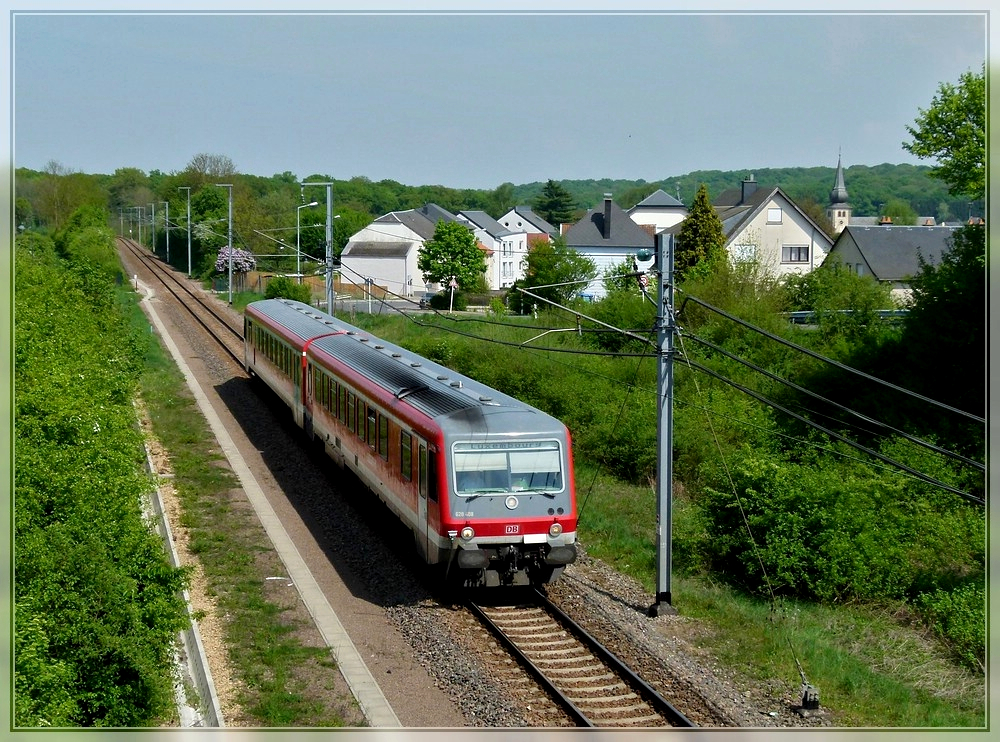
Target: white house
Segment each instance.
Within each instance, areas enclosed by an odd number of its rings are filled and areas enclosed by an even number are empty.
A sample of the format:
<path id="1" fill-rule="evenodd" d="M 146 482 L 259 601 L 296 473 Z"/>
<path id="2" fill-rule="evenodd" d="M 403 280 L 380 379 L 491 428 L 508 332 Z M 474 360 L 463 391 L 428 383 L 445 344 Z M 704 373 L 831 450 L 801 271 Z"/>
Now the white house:
<path id="1" fill-rule="evenodd" d="M 529 235 L 528 240 L 529 244 L 533 244 L 540 237 L 551 239 L 558 235 L 559 230 L 544 219 L 536 214 L 528 206 L 522 205 L 511 209 L 497 220 L 504 227 L 512 231 L 524 231 Z"/>
<path id="2" fill-rule="evenodd" d="M 662 189 L 658 189 L 626 212 L 637 225 L 653 225 L 657 234 L 679 223 L 688 215 L 688 210 L 680 200 L 666 193 Z"/>
<path id="3" fill-rule="evenodd" d="M 480 245 L 485 249 L 487 259 L 486 282 L 491 291 L 511 287 L 515 280 L 523 278 L 528 245 L 528 236 L 525 230 L 509 230 L 483 211 L 470 211 L 461 211 L 457 216 L 459 221 L 468 225 L 475 235 Z"/>
<path id="4" fill-rule="evenodd" d="M 598 299 L 603 298 L 606 293 L 603 282 L 603 276 L 606 270 L 621 264 L 630 256 L 636 256 L 639 250 L 653 249 L 655 242 L 653 225 L 638 225 L 607 193 L 600 207 L 589 210 L 581 220 L 565 229 L 563 234 L 566 245 L 594 261 L 598 271 L 597 276 L 584 290 L 583 295 Z"/>
<path id="5" fill-rule="evenodd" d="M 437 222 L 418 209 L 387 213 L 351 237 L 341 254 L 341 283 L 352 283 L 363 288 L 368 278 L 392 294 L 408 297 L 421 296 L 427 289 L 417 265 L 418 253 L 424 241 L 432 238 Z"/>
<path id="6" fill-rule="evenodd" d="M 742 183 L 740 188 L 723 191 L 713 204 L 722 222 L 729 256 L 734 261 L 756 259 L 775 276 L 810 272 L 821 264 L 833 245 L 833 240 L 779 188 L 761 189 L 751 174 Z"/>

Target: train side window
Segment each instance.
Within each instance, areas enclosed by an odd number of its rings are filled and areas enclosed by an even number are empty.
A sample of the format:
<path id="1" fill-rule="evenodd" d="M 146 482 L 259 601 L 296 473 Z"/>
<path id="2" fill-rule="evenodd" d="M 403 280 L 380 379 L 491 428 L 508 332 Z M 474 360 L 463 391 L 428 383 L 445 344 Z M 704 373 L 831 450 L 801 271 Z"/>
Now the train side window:
<path id="1" fill-rule="evenodd" d="M 384 460 L 388 461 L 389 453 L 389 429 L 388 418 L 383 415 L 378 415 L 378 450 L 379 454 Z"/>
<path id="2" fill-rule="evenodd" d="M 342 385 L 338 385 L 339 393 L 339 419 L 346 424 L 347 418 L 347 405 L 348 393 L 346 387 Z"/>
<path id="3" fill-rule="evenodd" d="M 400 431 L 400 471 L 402 476 L 405 481 L 412 481 L 412 436 L 408 433 L 404 431 Z"/>
<path id="4" fill-rule="evenodd" d="M 366 428 L 368 445 L 374 450 L 376 446 L 376 408 L 369 406 L 367 409 L 367 423 Z"/>
<path id="5" fill-rule="evenodd" d="M 426 446 L 420 444 L 418 451 L 418 490 L 419 494 L 422 498 L 426 498 L 428 493 L 428 458 Z"/>
<path id="6" fill-rule="evenodd" d="M 355 415 L 355 409 L 356 401 L 353 393 L 349 393 L 348 398 L 348 424 L 349 428 L 352 432 L 356 430 Z"/>

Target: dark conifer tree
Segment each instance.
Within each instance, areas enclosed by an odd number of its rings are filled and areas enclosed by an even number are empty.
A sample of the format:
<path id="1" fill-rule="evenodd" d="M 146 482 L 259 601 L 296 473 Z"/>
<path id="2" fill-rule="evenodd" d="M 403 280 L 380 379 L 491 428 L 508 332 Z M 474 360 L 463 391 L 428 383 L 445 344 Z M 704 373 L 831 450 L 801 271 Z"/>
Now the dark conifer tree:
<path id="1" fill-rule="evenodd" d="M 698 190 L 689 213 L 683 222 L 677 235 L 675 253 L 675 271 L 681 278 L 691 269 L 702 263 L 709 266 L 724 255 L 725 236 L 722 223 L 710 201 L 706 186 L 702 184 Z"/>
<path id="2" fill-rule="evenodd" d="M 544 187 L 540 196 L 536 199 L 534 211 L 549 223 L 558 228 L 560 224 L 572 221 L 575 209 L 575 203 L 572 195 L 560 184 L 550 179 Z"/>

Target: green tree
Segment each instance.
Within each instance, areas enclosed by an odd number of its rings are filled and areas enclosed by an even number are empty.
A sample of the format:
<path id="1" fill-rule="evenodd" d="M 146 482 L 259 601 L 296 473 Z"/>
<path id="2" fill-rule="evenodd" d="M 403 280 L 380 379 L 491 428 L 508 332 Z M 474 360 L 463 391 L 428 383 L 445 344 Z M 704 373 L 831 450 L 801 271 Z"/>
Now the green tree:
<path id="1" fill-rule="evenodd" d="M 422 273 L 425 281 L 435 283 L 447 283 L 453 276 L 461 288 L 470 290 L 477 285 L 478 279 L 486 269 L 486 260 L 484 252 L 480 249 L 474 234 L 465 226 L 458 222 L 440 220 L 437 224 L 433 238 L 425 242 L 418 254 L 418 268 Z"/>
<path id="2" fill-rule="evenodd" d="M 688 215 L 684 220 L 677 235 L 675 249 L 674 268 L 678 276 L 685 277 L 695 266 L 702 265 L 709 268 L 717 261 L 724 257 L 725 236 L 722 223 L 710 201 L 707 188 L 703 183 L 698 190 Z"/>
<path id="3" fill-rule="evenodd" d="M 975 199 L 983 198 L 985 191 L 985 155 L 986 151 L 985 124 L 986 105 L 985 98 L 985 69 L 979 73 L 967 72 L 961 75 L 958 84 L 942 83 L 929 108 L 920 110 L 913 127 L 906 127 L 913 140 L 902 144 L 904 149 L 919 157 L 936 159 L 939 164 L 930 173 L 948 184 L 950 192 L 955 195 L 966 195 Z"/>
<path id="4" fill-rule="evenodd" d="M 602 279 L 606 293 L 624 292 L 634 294 L 641 294 L 641 289 L 638 277 L 634 275 L 637 268 L 631 255 L 624 260 L 608 267 L 602 272 Z"/>
<path id="5" fill-rule="evenodd" d="M 535 201 L 534 211 L 549 223 L 557 227 L 561 224 L 572 220 L 575 209 L 575 204 L 572 194 L 557 182 L 549 179 L 544 187 L 541 194 Z"/>
<path id="6" fill-rule="evenodd" d="M 541 242 L 530 249 L 526 258 L 527 266 L 525 280 L 520 285 L 534 293 L 556 303 L 564 304 L 579 296 L 598 272 L 594 261 L 567 246 L 564 238 L 560 235 L 551 242 Z M 529 306 L 535 301 L 530 297 L 524 297 L 522 301 L 514 300 L 511 307 L 513 311 L 523 311 L 521 304 Z"/>
<path id="7" fill-rule="evenodd" d="M 493 217 L 498 218 L 505 214 L 516 205 L 516 200 L 514 194 L 514 185 L 509 182 L 505 182 L 488 194 L 489 211 Z"/>
<path id="8" fill-rule="evenodd" d="M 986 361 L 985 313 L 986 309 L 986 243 L 985 226 L 968 225 L 955 232 L 950 250 L 942 255 L 939 264 L 922 263 L 921 272 L 911 280 L 913 299 L 904 327 L 902 346 L 910 351 L 911 361 L 907 366 L 913 373 L 920 371 L 920 378 L 915 387 L 936 399 L 978 415 L 985 415 Z"/>
<path id="9" fill-rule="evenodd" d="M 799 208 L 823 230 L 826 235 L 833 237 L 834 233 L 833 226 L 826 212 L 825 208 L 816 201 L 813 197 L 807 196 L 796 201 Z"/>
<path id="10" fill-rule="evenodd" d="M 894 198 L 888 201 L 882 210 L 881 216 L 885 216 L 889 217 L 894 225 L 915 225 L 917 220 L 918 215 L 906 200 Z"/>

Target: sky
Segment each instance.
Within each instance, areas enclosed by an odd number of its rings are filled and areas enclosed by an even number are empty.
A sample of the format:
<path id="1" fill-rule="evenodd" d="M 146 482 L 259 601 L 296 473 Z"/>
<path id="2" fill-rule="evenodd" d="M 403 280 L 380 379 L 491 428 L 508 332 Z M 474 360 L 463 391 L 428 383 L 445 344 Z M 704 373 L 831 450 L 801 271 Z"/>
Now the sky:
<path id="1" fill-rule="evenodd" d="M 676 3 L 633 0 L 622 13 L 611 3 L 531 3 L 548 12 L 526 12 L 513 3 L 464 3 L 490 12 L 470 12 L 453 2 L 407 5 L 413 12 L 386 11 L 366 2 L 212 3 L 221 12 L 201 12 L 199 2 L 159 2 L 162 13 L 141 2 L 107 2 L 108 12 L 78 13 L 76 3 L 52 2 L 44 13 L 39 2 L 7 1 L 10 29 L 11 164 L 42 171 L 52 161 L 69 171 L 109 174 L 122 167 L 178 173 L 199 153 L 227 156 L 241 173 L 395 180 L 408 185 L 484 188 L 538 181 L 605 178 L 656 181 L 694 171 L 824 166 L 893 163 L 935 164 L 906 153 L 907 128 L 932 101 L 942 82 L 956 83 L 963 72 L 979 72 L 987 57 L 987 1 L 962 5 L 974 12 L 929 12 L 927 3 L 864 3 L 877 11 L 805 12 L 790 4 L 707 3 L 715 11 L 680 12 Z"/>

